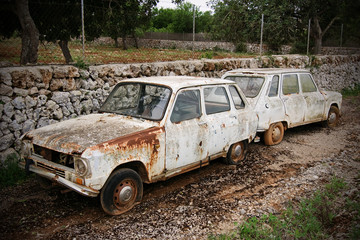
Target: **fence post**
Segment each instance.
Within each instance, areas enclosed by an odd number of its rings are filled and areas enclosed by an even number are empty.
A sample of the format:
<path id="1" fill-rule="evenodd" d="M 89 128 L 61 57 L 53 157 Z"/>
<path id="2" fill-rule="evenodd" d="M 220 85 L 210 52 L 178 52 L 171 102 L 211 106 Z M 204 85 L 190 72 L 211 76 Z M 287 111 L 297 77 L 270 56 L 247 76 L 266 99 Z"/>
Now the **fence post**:
<path id="1" fill-rule="evenodd" d="M 341 24 L 341 32 L 340 43 L 340 47 L 342 47 L 342 43 L 343 33 L 343 24 Z"/>
<path id="2" fill-rule="evenodd" d="M 261 30 L 260 45 L 260 58 L 262 55 L 262 47 L 263 33 L 263 28 L 264 18 L 264 14 L 262 14 L 261 25 Z"/>
<path id="3" fill-rule="evenodd" d="M 308 25 L 308 30 L 307 45 L 307 55 L 309 55 L 309 48 L 310 34 L 311 19 L 310 17 Z"/>
<path id="4" fill-rule="evenodd" d="M 85 39 L 84 41 L 85 36 L 84 29 L 84 4 L 83 0 L 81 0 L 81 13 L 82 29 L 82 49 L 83 61 L 85 58 L 85 49 L 84 45 Z"/>
<path id="5" fill-rule="evenodd" d="M 195 34 L 195 5 L 193 5 L 193 42 L 192 46 L 193 56 L 194 54 L 194 48 Z"/>

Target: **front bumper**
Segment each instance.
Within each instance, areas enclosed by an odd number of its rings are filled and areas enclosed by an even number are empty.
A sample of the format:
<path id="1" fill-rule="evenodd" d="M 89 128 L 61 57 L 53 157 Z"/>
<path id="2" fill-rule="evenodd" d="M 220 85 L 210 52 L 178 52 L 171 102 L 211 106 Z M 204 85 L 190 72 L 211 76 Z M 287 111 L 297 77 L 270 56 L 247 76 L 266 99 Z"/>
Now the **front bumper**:
<path id="1" fill-rule="evenodd" d="M 67 179 L 65 177 L 72 174 L 68 172 L 74 171 L 72 169 L 59 164 L 54 163 L 49 161 L 45 159 L 41 156 L 33 154 L 25 161 L 21 161 L 18 165 L 22 168 L 35 173 L 42 177 L 43 177 L 60 184 L 85 196 L 96 197 L 99 193 L 99 191 L 88 187 L 83 185 L 78 184 Z"/>

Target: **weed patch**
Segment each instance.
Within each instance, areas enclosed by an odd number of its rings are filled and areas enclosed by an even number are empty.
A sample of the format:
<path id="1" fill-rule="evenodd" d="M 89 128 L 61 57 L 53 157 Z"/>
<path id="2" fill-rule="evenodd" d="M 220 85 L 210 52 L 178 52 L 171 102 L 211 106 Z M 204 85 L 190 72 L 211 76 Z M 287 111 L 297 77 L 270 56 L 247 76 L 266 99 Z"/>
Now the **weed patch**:
<path id="1" fill-rule="evenodd" d="M 245 222 L 237 226 L 236 231 L 229 234 L 215 235 L 211 235 L 207 238 L 212 240 L 219 239 L 328 239 L 328 230 L 333 226 L 335 217 L 337 213 L 334 211 L 341 211 L 342 209 L 335 208 L 335 203 L 336 199 L 340 198 L 340 192 L 346 188 L 346 183 L 341 179 L 333 178 L 330 184 L 326 185 L 323 191 L 316 191 L 313 196 L 314 197 L 303 199 L 298 205 L 294 206 L 291 202 L 283 213 L 277 216 L 273 215 L 274 214 L 264 215 L 260 218 L 254 217 L 250 218 Z M 358 211 L 357 218 L 360 216 L 360 204 L 351 202 L 348 202 L 348 208 L 354 209 L 354 211 Z M 351 235 L 357 237 L 359 232 L 355 227 Z M 345 208 L 347 206 L 341 206 Z"/>
<path id="2" fill-rule="evenodd" d="M 18 166 L 18 160 L 15 154 L 13 154 L 8 157 L 5 162 L 0 168 L 0 188 L 3 188 L 8 186 L 12 186 L 18 183 L 23 182 L 26 178 L 27 177 L 25 171 Z"/>

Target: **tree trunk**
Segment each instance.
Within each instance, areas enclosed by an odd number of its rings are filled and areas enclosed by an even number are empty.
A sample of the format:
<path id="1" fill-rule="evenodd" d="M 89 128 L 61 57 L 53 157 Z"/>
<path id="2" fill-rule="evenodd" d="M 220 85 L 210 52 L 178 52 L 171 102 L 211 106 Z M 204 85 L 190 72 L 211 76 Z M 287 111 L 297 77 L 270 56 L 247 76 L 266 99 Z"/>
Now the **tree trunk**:
<path id="1" fill-rule="evenodd" d="M 61 49 L 64 56 L 65 60 L 67 64 L 71 62 L 73 62 L 73 60 L 70 52 L 68 46 L 68 41 L 66 40 L 60 40 L 59 43 L 58 43 Z"/>
<path id="2" fill-rule="evenodd" d="M 118 37 L 116 37 L 114 38 L 115 46 L 117 49 L 119 46 Z"/>
<path id="3" fill-rule="evenodd" d="M 23 64 L 31 63 L 33 64 L 37 63 L 38 53 L 39 37 L 39 33 L 33 20 L 30 14 L 29 9 L 28 0 L 15 0 L 16 7 L 15 11 L 19 19 L 20 24 L 22 29 L 21 35 L 22 41 L 22 47 L 20 59 L 20 63 Z"/>
<path id="4" fill-rule="evenodd" d="M 314 32 L 313 30 L 314 35 L 315 45 L 314 50 L 314 54 L 319 54 L 321 53 L 322 43 L 322 35 L 323 37 L 322 31 L 320 26 L 318 17 L 316 15 L 314 18 Z"/>
<path id="5" fill-rule="evenodd" d="M 123 48 L 123 50 L 127 50 L 128 49 L 126 41 L 126 36 L 122 36 Z"/>
<path id="6" fill-rule="evenodd" d="M 132 35 L 134 39 L 135 43 L 136 50 L 137 49 L 139 48 L 138 41 L 138 40 L 136 36 L 134 32 Z"/>

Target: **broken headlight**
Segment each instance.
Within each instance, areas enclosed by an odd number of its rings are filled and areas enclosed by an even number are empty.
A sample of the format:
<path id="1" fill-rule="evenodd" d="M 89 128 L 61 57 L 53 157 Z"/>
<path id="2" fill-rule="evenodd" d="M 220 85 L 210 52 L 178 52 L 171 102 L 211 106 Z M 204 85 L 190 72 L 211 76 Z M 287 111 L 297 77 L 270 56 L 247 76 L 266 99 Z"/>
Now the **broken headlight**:
<path id="1" fill-rule="evenodd" d="M 87 159 L 80 158 L 76 157 L 74 157 L 74 166 L 76 173 L 80 175 L 80 176 L 84 176 L 88 174 L 90 171 L 89 167 L 89 163 L 88 163 Z"/>

